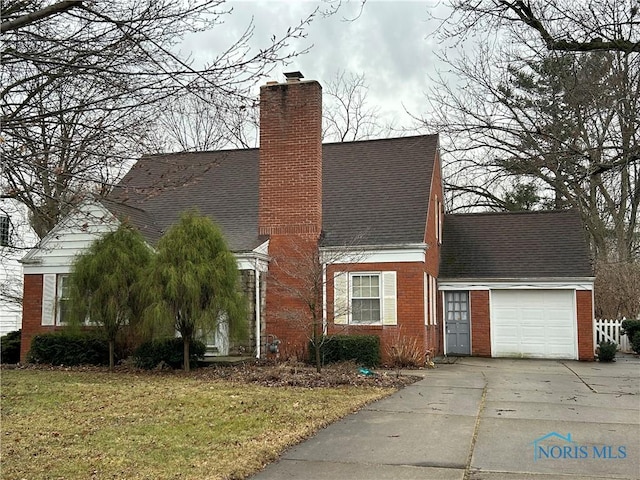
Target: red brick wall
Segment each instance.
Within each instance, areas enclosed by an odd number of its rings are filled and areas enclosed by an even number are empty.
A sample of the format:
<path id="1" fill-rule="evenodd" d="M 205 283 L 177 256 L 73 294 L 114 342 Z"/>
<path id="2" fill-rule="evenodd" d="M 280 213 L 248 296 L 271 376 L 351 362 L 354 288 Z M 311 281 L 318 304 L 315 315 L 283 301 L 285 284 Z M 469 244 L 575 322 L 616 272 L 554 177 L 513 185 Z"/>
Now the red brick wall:
<path id="1" fill-rule="evenodd" d="M 428 246 L 425 261 L 425 272 L 437 279 L 439 272 L 440 250 L 440 243 L 436 236 L 436 222 L 437 204 L 436 199 L 439 199 L 444 205 L 444 197 L 441 176 L 441 170 L 439 156 L 435 156 L 430 191 L 430 195 L 424 241 Z M 443 334 L 441 313 L 442 305 L 440 298 L 442 293 L 438 291 L 436 300 L 437 308 L 436 314 L 437 318 L 437 325 L 431 325 L 426 327 L 426 344 L 434 356 L 443 354 Z"/>
<path id="2" fill-rule="evenodd" d="M 270 263 L 267 278 L 265 314 L 265 334 L 274 335 L 281 341 L 279 358 L 305 357 L 309 337 L 313 334 L 314 320 L 309 304 L 315 300 L 316 307 L 315 326 L 321 329 L 322 325 L 321 283 L 322 279 L 322 271 L 317 259 L 317 236 L 271 235 L 269 246 Z M 315 292 L 313 287 L 318 287 L 319 291 Z"/>
<path id="3" fill-rule="evenodd" d="M 259 231 L 261 235 L 280 234 L 319 234 L 322 227 L 322 87 L 316 81 L 304 82 L 264 85 L 261 89 L 260 108 L 260 141 L 259 164 L 260 172 L 259 195 Z"/>
<path id="4" fill-rule="evenodd" d="M 595 351 L 593 339 L 593 291 L 577 290 L 576 295 L 577 322 L 578 346 L 578 356 L 579 360 L 588 361 L 593 361 Z"/>
<path id="5" fill-rule="evenodd" d="M 43 333 L 53 332 L 61 328 L 54 326 L 42 326 L 42 303 L 43 281 L 43 275 L 39 274 L 28 274 L 24 275 L 23 298 L 23 312 L 21 338 L 21 345 L 20 362 L 25 363 L 27 355 L 30 349 L 33 336 Z"/>
<path id="6" fill-rule="evenodd" d="M 417 263 L 403 262 L 399 263 L 373 263 L 332 265 L 327 268 L 327 315 L 330 334 L 364 334 L 378 335 L 381 339 L 381 351 L 384 362 L 388 361 L 390 348 L 400 338 L 416 339 L 419 346 L 425 353 L 427 349 L 438 348 L 438 346 L 429 344 L 428 328 L 424 324 L 424 262 Z M 362 271 L 380 272 L 387 271 L 395 271 L 397 275 L 397 325 L 393 326 L 387 325 L 383 326 L 339 325 L 333 324 L 334 299 L 333 280 L 335 271 L 347 271 L 351 272 Z"/>
<path id="7" fill-rule="evenodd" d="M 470 297 L 471 319 L 471 343 L 472 355 L 490 357 L 491 353 L 490 311 L 489 302 L 489 290 L 473 290 L 469 292 Z"/>

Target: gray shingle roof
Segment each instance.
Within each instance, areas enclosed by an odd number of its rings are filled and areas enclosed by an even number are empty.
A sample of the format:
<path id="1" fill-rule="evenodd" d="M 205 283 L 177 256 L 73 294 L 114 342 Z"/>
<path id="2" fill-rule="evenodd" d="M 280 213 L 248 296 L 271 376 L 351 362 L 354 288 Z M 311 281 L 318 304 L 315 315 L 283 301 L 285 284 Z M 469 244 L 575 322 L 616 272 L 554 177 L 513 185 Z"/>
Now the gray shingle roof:
<path id="1" fill-rule="evenodd" d="M 258 234 L 258 149 L 156 155 L 145 157 L 139 160 L 123 179 L 110 196 L 111 203 L 119 203 L 142 210 L 152 219 L 157 230 L 163 233 L 178 220 L 181 213 L 193 208 L 213 219 L 221 228 L 231 249 L 238 252 L 253 250 L 261 243 Z M 130 217 L 131 222 L 139 227 L 139 217 Z M 148 240 L 155 244 L 157 238 L 147 235 Z M 115 210 L 116 215 L 123 212 Z"/>
<path id="2" fill-rule="evenodd" d="M 374 245 L 423 242 L 431 180 L 438 143 L 437 135 L 329 144 L 323 145 L 323 246 L 351 244 Z M 161 234 L 177 221 L 183 211 L 193 207 L 211 217 L 222 229 L 231 249 L 238 252 L 252 250 L 265 240 L 258 238 L 258 149 L 155 155 L 141 158 L 115 189 L 105 204 L 115 215 L 127 217 L 138 227 L 150 242 L 155 243 Z"/>
<path id="3" fill-rule="evenodd" d="M 445 216 L 441 254 L 440 279 L 556 278 L 569 277 L 592 277 L 593 273 L 586 236 L 578 213 L 574 211 L 554 211 L 550 212 L 484 213 Z"/>
<path id="4" fill-rule="evenodd" d="M 419 243 L 424 241 L 429 196 L 434 164 L 438 147 L 438 135 L 431 135 L 371 141 L 329 144 L 323 145 L 323 226 L 325 234 L 323 246 L 336 246 L 348 244 L 375 245 L 406 243 Z"/>

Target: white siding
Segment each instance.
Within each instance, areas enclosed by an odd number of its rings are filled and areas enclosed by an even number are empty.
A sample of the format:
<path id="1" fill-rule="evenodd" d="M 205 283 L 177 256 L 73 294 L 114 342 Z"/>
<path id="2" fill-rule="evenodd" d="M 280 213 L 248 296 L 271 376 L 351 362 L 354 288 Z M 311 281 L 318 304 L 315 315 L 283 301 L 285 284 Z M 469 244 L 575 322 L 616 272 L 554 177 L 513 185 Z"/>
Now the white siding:
<path id="1" fill-rule="evenodd" d="M 25 273 L 68 273 L 77 255 L 84 253 L 92 242 L 106 233 L 117 229 L 119 222 L 113 215 L 100 204 L 96 202 L 86 202 L 53 229 L 42 241 L 39 247 L 31 250 L 23 260 Z"/>
<path id="2" fill-rule="evenodd" d="M 22 265 L 18 262 L 27 249 L 33 247 L 37 241 L 36 233 L 29 227 L 27 209 L 15 200 L 9 199 L 0 199 L 0 215 L 6 216 L 10 218 L 9 246 L 0 246 L 0 335 L 20 329 L 22 322 L 22 308 L 21 304 L 23 285 L 23 278 Z"/>

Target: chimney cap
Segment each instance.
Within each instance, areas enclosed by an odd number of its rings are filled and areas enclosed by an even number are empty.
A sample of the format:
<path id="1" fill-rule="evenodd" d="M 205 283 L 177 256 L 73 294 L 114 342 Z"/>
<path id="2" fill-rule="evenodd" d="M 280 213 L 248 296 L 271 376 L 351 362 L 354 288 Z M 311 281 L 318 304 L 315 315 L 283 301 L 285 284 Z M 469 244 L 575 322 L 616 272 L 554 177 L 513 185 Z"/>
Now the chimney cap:
<path id="1" fill-rule="evenodd" d="M 288 82 L 293 81 L 298 81 L 303 78 L 304 78 L 303 74 L 299 71 L 295 71 L 293 72 L 285 72 L 284 75 L 286 78 Z"/>

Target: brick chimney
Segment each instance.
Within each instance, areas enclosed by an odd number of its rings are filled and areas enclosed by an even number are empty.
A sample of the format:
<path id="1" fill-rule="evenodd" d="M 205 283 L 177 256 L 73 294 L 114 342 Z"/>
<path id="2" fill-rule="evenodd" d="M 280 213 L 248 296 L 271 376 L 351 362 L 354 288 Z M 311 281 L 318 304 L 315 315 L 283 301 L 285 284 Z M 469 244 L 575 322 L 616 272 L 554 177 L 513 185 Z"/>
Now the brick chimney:
<path id="1" fill-rule="evenodd" d="M 299 357 L 306 350 L 311 316 L 307 305 L 295 292 L 307 294 L 309 260 L 318 256 L 318 241 L 322 228 L 322 88 L 317 81 L 304 81 L 299 71 L 286 74 L 286 83 L 271 82 L 261 88 L 260 97 L 259 201 L 259 234 L 268 236 L 270 261 L 266 287 L 266 301 L 262 336 L 271 339 L 274 334 L 279 340 L 279 358 Z"/>
<path id="2" fill-rule="evenodd" d="M 260 173 L 259 192 L 259 234 L 264 235 L 297 233 L 319 235 L 322 227 L 322 88 L 317 81 L 304 81 L 299 71 L 286 74 L 288 80 L 284 83 L 270 83 L 260 88 L 260 141 L 259 164 Z"/>

